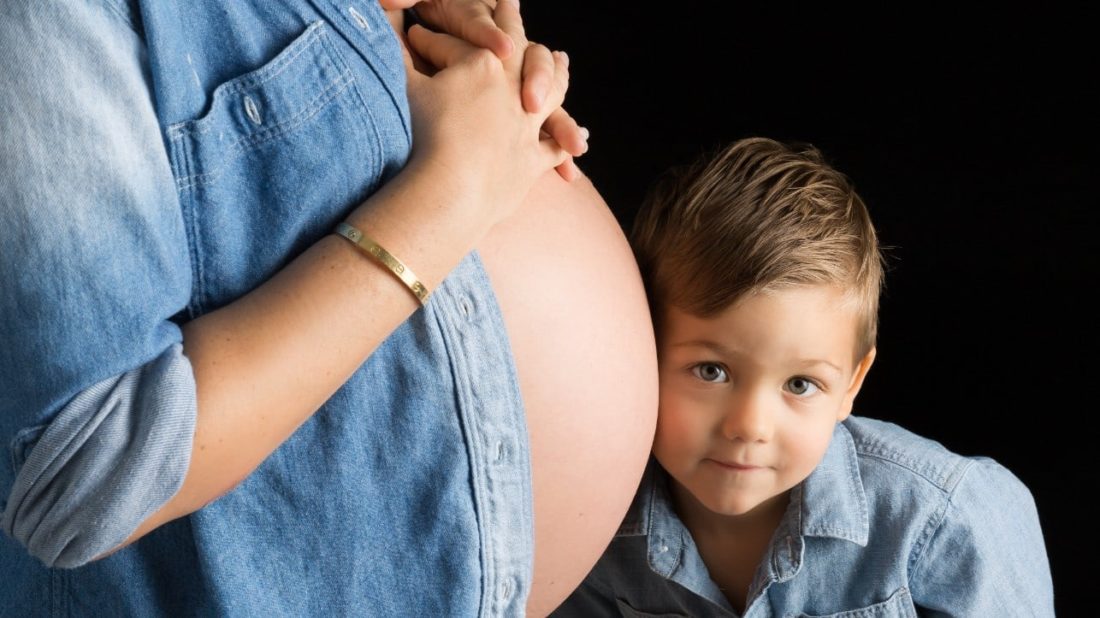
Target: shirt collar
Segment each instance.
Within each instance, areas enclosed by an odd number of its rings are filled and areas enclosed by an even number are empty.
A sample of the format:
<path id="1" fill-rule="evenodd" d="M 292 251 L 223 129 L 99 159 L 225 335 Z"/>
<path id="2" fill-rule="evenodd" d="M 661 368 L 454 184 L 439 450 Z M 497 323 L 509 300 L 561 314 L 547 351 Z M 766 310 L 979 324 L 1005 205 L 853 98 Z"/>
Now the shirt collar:
<path id="1" fill-rule="evenodd" d="M 668 487 L 668 475 L 651 456 L 634 500 L 617 533 L 617 537 L 646 537 L 646 558 L 650 570 L 663 578 L 673 582 L 731 612 L 732 608 L 710 576 L 690 533 L 675 513 Z"/>
<path id="2" fill-rule="evenodd" d="M 797 573 L 803 560 L 804 546 L 803 536 L 838 538 L 865 547 L 870 529 L 868 508 L 853 438 L 845 426 L 838 422 L 829 446 L 822 460 L 809 477 L 792 490 L 787 511 L 775 534 L 764 560 L 768 567 L 759 571 L 761 582 L 754 582 L 753 589 L 766 584 L 766 580 L 785 581 Z M 618 537 L 647 536 L 648 560 L 652 571 L 685 586 L 685 578 L 693 584 L 688 586 L 709 599 L 715 595 L 724 601 L 716 587 L 712 595 L 707 585 L 710 581 L 690 534 L 675 514 L 667 486 L 667 475 L 655 460 L 651 457 L 635 498 L 617 533 Z M 701 582 L 697 572 L 701 567 L 703 575 Z"/>
<path id="3" fill-rule="evenodd" d="M 807 479 L 792 489 L 787 511 L 776 531 L 764 559 L 765 568 L 759 570 L 750 590 L 750 596 L 771 581 L 787 581 L 799 572 L 804 558 L 805 537 L 823 537 L 841 539 L 863 546 L 868 542 L 869 518 L 865 491 L 859 471 L 858 459 L 853 438 L 843 423 L 837 423 L 830 444 L 822 460 Z"/>
<path id="4" fill-rule="evenodd" d="M 685 556 L 698 554 L 690 534 L 675 512 L 668 487 L 667 474 L 655 459 L 651 457 L 646 468 L 639 490 L 618 532 L 618 537 L 637 536 L 646 536 L 648 561 L 652 570 L 663 577 L 670 578 L 673 572 L 682 565 Z"/>
<path id="5" fill-rule="evenodd" d="M 801 485 L 801 520 L 800 531 L 803 536 L 826 537 L 847 540 L 863 547 L 867 544 L 869 531 L 869 513 L 854 440 L 844 423 L 837 423 L 831 443 L 819 465 Z"/>

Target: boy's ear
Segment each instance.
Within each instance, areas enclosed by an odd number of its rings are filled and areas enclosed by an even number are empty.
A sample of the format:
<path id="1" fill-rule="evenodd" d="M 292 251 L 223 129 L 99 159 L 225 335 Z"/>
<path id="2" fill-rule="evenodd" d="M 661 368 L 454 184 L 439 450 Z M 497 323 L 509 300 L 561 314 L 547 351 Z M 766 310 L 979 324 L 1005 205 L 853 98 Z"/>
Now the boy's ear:
<path id="1" fill-rule="evenodd" d="M 856 367 L 849 386 L 846 392 L 838 413 L 837 421 L 843 421 L 849 416 L 853 407 L 855 397 L 858 393 L 869 370 L 874 361 L 878 349 L 873 346 L 860 361 Z"/>

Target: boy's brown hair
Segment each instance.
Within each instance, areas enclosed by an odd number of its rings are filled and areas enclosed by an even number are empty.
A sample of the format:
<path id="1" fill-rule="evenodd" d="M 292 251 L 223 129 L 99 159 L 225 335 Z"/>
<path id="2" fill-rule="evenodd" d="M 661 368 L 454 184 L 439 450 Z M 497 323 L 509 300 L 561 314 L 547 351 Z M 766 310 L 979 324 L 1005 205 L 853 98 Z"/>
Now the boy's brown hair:
<path id="1" fill-rule="evenodd" d="M 857 359 L 875 346 L 879 297 L 883 281 L 883 267 L 877 236 L 866 207 L 846 176 L 826 164 L 820 151 L 811 145 L 790 145 L 757 136 L 736 141 L 715 154 L 666 173 L 648 194 L 634 221 L 631 239 L 658 327 L 662 309 L 670 306 L 700 317 L 712 317 L 744 297 L 796 285 L 837 284 L 847 289 L 860 317 Z"/>

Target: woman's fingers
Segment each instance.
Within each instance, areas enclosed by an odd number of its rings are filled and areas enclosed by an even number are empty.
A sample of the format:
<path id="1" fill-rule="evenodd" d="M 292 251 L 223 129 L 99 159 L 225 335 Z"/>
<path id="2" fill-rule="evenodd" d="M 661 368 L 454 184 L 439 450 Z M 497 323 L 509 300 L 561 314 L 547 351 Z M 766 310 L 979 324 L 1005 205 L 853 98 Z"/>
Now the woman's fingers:
<path id="1" fill-rule="evenodd" d="M 459 62 L 472 53 L 480 52 L 492 56 L 492 52 L 474 47 L 459 38 L 446 34 L 433 32 L 419 25 L 414 25 L 408 30 L 407 37 L 409 44 L 413 51 L 439 70 L 442 70 Z"/>
<path id="2" fill-rule="evenodd" d="M 546 97 L 539 110 L 531 115 L 539 122 L 540 141 L 544 143 L 551 142 L 557 146 L 564 155 L 554 165 L 564 180 L 571 181 L 580 175 L 571 160 L 573 156 L 579 156 L 587 151 L 587 130 L 581 128 L 561 106 L 569 84 L 568 56 L 561 52 L 554 52 L 549 54 L 553 63 L 553 76 Z"/>
<path id="3" fill-rule="evenodd" d="M 379 3 L 383 9 L 388 11 L 393 10 L 401 10 L 412 6 L 418 3 L 418 0 L 379 0 Z"/>
<path id="4" fill-rule="evenodd" d="M 484 3 L 479 1 L 462 3 L 456 8 L 459 34 L 465 40 L 477 46 L 492 50 L 500 59 L 507 59 L 517 48 L 516 44 L 512 38 L 497 25 L 493 19 L 491 9 Z"/>
<path id="5" fill-rule="evenodd" d="M 570 183 L 581 174 L 571 158 L 581 155 L 587 151 L 588 132 L 577 124 L 575 120 L 560 106 L 568 89 L 569 76 L 568 72 L 569 58 L 564 52 L 552 52 L 544 45 L 529 42 L 523 61 L 521 97 L 525 111 L 529 113 L 539 113 L 546 109 L 552 110 L 541 125 L 541 134 L 554 140 L 569 156 L 556 167 L 560 176 Z M 553 109 L 546 103 L 552 95 L 558 106 Z"/>
<path id="6" fill-rule="evenodd" d="M 552 138 L 547 137 L 539 139 L 539 146 L 540 154 L 543 159 L 544 169 L 557 168 L 571 159 L 570 155 Z"/>
<path id="7" fill-rule="evenodd" d="M 553 78 L 550 82 L 550 86 L 542 103 L 538 110 L 532 113 L 538 117 L 540 125 L 544 122 L 559 109 L 564 101 L 565 95 L 569 85 L 568 56 L 562 52 L 553 52 L 551 55 L 554 63 Z"/>
<path id="8" fill-rule="evenodd" d="M 424 62 L 423 58 L 418 54 L 414 57 L 414 52 L 408 48 L 409 43 L 406 37 L 401 37 L 399 42 L 402 58 L 404 64 L 408 82 L 411 84 L 416 80 L 420 78 L 424 70 L 422 70 Z"/>
<path id="9" fill-rule="evenodd" d="M 515 43 L 509 35 L 498 27 L 493 18 L 493 3 L 482 0 L 437 0 L 429 2 L 420 2 L 416 8 L 416 14 L 434 29 L 452 34 L 476 46 L 492 50 L 501 59 L 508 58 L 516 49 Z"/>
<path id="10" fill-rule="evenodd" d="M 555 59 L 548 47 L 540 44 L 530 44 L 526 49 L 523 60 L 521 96 L 524 108 L 528 113 L 535 113 L 541 110 L 555 78 Z"/>
<path id="11" fill-rule="evenodd" d="M 581 173 L 574 161 L 574 156 L 579 156 L 588 150 L 587 139 L 589 134 L 587 129 L 578 126 L 576 122 L 563 109 L 559 108 L 546 120 L 540 133 L 540 139 L 553 139 L 569 156 L 555 168 L 560 177 L 567 182 L 571 182 L 581 177 Z"/>
<path id="12" fill-rule="evenodd" d="M 516 45 L 516 49 L 525 50 L 528 42 L 519 9 L 519 4 L 517 0 L 499 0 L 494 11 L 494 20 L 499 28 L 511 37 Z"/>
<path id="13" fill-rule="evenodd" d="M 542 129 L 550 137 L 554 139 L 570 154 L 575 157 L 583 155 L 588 149 L 588 130 L 582 127 L 562 108 L 555 109 L 542 125 Z"/>
<path id="14" fill-rule="evenodd" d="M 503 61 L 504 77 L 515 84 L 522 100 L 521 104 L 533 129 L 533 137 L 539 133 L 537 150 L 538 164 L 544 169 L 555 168 L 564 179 L 572 180 L 580 175 L 571 158 L 587 151 L 586 135 L 573 119 L 561 108 L 569 83 L 568 58 L 564 53 L 550 51 L 546 46 L 527 42 L 517 5 L 513 0 L 500 0 L 493 14 L 495 24 L 525 53 Z M 492 52 L 451 35 L 432 31 L 415 24 L 407 33 L 409 51 L 414 59 L 418 56 L 441 70 L 463 64 L 487 62 L 490 76 L 494 71 L 489 65 L 495 65 L 500 71 L 502 61 Z"/>
<path id="15" fill-rule="evenodd" d="M 567 182 L 572 182 L 581 176 L 581 172 L 574 162 L 572 157 L 568 157 L 564 162 L 560 164 L 555 168 L 560 177 L 564 179 Z"/>

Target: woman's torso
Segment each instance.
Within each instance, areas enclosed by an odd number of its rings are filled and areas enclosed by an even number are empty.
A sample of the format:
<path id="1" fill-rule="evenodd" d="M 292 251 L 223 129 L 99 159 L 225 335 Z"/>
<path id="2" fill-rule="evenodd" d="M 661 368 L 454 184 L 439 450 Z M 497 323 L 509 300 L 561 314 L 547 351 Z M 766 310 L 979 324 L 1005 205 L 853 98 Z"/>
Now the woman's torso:
<path id="1" fill-rule="evenodd" d="M 200 613 L 247 614 L 261 607 L 298 613 L 340 608 L 392 615 L 412 606 L 436 615 L 467 615 L 508 598 L 506 580 L 485 596 L 475 589 L 498 585 L 478 575 L 493 546 L 509 543 L 495 535 L 479 539 L 476 532 L 486 512 L 523 519 L 523 488 L 470 495 L 481 471 L 490 479 L 510 436 L 523 438 L 522 418 L 510 428 L 495 420 L 503 438 L 474 454 L 470 437 L 481 431 L 479 410 L 454 403 L 508 373 L 513 358 L 523 406 L 501 394 L 492 405 L 526 413 L 534 496 L 535 568 L 529 606 L 533 615 L 546 614 L 581 580 L 615 532 L 644 466 L 657 410 L 654 345 L 641 283 L 621 230 L 594 189 L 585 180 L 569 185 L 548 174 L 515 217 L 497 226 L 451 279 L 453 307 L 420 311 L 394 333 L 351 380 L 238 488 L 190 517 L 165 525 L 133 547 L 81 569 L 32 578 L 33 594 L 74 609 L 100 607 L 143 613 L 157 607 Z M 157 2 L 140 7 L 157 112 L 165 133 L 192 270 L 191 301 L 180 321 L 216 309 L 255 287 L 322 235 L 405 163 L 411 140 L 400 60 L 392 32 L 375 2 L 345 4 L 286 1 L 253 6 L 192 3 L 185 12 Z M 497 299 L 486 320 L 464 334 L 458 320 L 467 313 L 462 285 L 476 303 Z M 511 343 L 512 359 L 492 355 L 500 342 Z M 465 362 L 481 368 L 458 376 Z"/>

